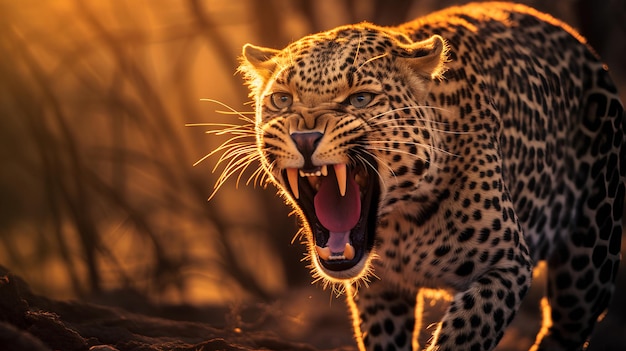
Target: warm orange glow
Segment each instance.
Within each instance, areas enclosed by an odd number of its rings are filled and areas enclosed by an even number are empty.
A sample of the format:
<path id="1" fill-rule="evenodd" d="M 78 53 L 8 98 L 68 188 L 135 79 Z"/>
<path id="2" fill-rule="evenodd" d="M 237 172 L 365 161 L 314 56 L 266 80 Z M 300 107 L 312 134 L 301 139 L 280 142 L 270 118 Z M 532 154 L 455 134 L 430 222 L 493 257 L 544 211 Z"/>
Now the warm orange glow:
<path id="1" fill-rule="evenodd" d="M 416 298 L 415 319 L 415 324 L 414 331 L 412 339 L 412 350 L 420 350 L 419 341 L 419 334 L 423 329 L 422 322 L 423 324 L 424 302 L 424 292 L 423 294 L 424 289 L 421 289 L 418 293 Z"/>
<path id="2" fill-rule="evenodd" d="M 3 127 L 0 131 L 1 168 L 0 263 L 29 281 L 35 291 L 53 298 L 67 298 L 116 289 L 132 289 L 145 294 L 156 302 L 209 304 L 253 298 L 249 286 L 269 296 L 286 290 L 285 254 L 278 251 L 276 243 L 287 243 L 296 226 L 280 210 L 280 200 L 262 200 L 253 186 L 237 189 L 234 184 L 242 169 L 251 164 L 241 183 L 264 183 L 264 173 L 257 171 L 254 150 L 254 130 L 244 125 L 251 108 L 245 105 L 246 89 L 239 77 L 233 77 L 242 44 L 259 38 L 249 21 L 232 21 L 250 11 L 247 3 L 141 1 L 133 2 L 36 2 L 29 0 L 2 4 L 0 51 L 11 54 L 2 61 L 2 91 L 9 94 L 0 103 Z M 208 204 L 212 184 L 222 185 L 226 179 L 210 172 L 220 156 L 194 166 L 194 162 L 216 148 L 239 157 L 239 161 L 221 163 L 225 175 L 235 175 Z M 217 131 L 208 136 L 203 131 L 219 126 L 241 137 L 252 137 L 251 147 L 228 148 L 242 139 L 231 139 Z"/>
<path id="3" fill-rule="evenodd" d="M 363 337 L 366 335 L 361 331 L 360 324 L 360 320 L 359 311 L 354 299 L 356 292 L 351 283 L 345 283 L 346 300 L 348 305 L 351 316 L 353 329 L 355 338 L 357 343 L 357 346 L 360 351 L 364 351 L 366 350 L 365 346 L 363 342 Z"/>
<path id="4" fill-rule="evenodd" d="M 424 314 L 425 300 L 430 299 L 430 307 L 433 307 L 436 303 L 442 301 L 449 302 L 454 298 L 447 290 L 423 288 L 418 291 L 416 300 L 415 319 L 415 326 L 412 341 L 413 350 L 420 350 L 419 337 L 423 330 L 428 328 L 423 327 L 424 319 Z M 436 323 L 436 328 L 432 335 L 431 339 L 428 341 L 436 340 L 441 329 L 441 323 Z"/>
<path id="5" fill-rule="evenodd" d="M 542 318 L 542 325 L 540 331 L 538 332 L 535 344 L 531 347 L 529 351 L 534 351 L 538 350 L 541 341 L 547 334 L 549 330 L 552 325 L 551 312 L 551 308 L 547 297 L 543 297 L 541 300 Z"/>
<path id="6" fill-rule="evenodd" d="M 262 15 L 255 11 L 263 2 L 210 0 L 173 2 L 164 0 L 114 1 L 47 1 L 3 1 L 0 13 L 0 51 L 8 54 L 2 61 L 0 112 L 3 126 L 0 130 L 0 193 L 0 263 L 26 279 L 35 292 L 54 298 L 66 299 L 115 290 L 133 289 L 155 303 L 215 304 L 244 303 L 265 293 L 267 298 L 301 293 L 288 284 L 305 285 L 311 280 L 307 273 L 296 270 L 309 264 L 317 284 L 309 288 L 330 287 L 333 295 L 346 294 L 359 349 L 364 350 L 359 315 L 352 297 L 376 278 L 369 262 L 380 258 L 373 252 L 360 278 L 349 283 L 321 275 L 316 258 L 300 264 L 302 240 L 309 256 L 316 251 L 305 230 L 298 232 L 294 217 L 305 218 L 297 211 L 286 217 L 293 202 L 289 194 L 281 192 L 282 199 L 274 199 L 273 178 L 259 167 L 253 143 L 239 144 L 244 137 L 254 139 L 253 113 L 242 78 L 235 73 L 242 47 L 247 41 L 278 48 L 304 35 L 362 19 L 375 22 L 375 1 L 362 1 L 352 9 L 330 2 L 311 2 L 317 15 L 305 14 L 296 2 L 281 2 L 279 11 Z M 421 289 L 418 296 L 413 344 L 417 349 L 419 333 L 440 332 L 440 324 L 428 325 L 434 301 L 449 301 L 452 297 L 439 290 Z M 309 334 L 312 327 L 310 314 L 294 303 L 294 313 L 283 316 L 294 333 Z M 400 13 L 398 18 L 431 12 L 433 4 L 416 1 L 410 14 Z M 544 298 L 544 334 L 550 323 L 549 307 Z M 332 306 L 342 317 L 346 317 L 344 306 Z M 243 185 L 269 185 L 266 191 Z M 308 307 L 318 313 L 319 303 Z M 233 157 L 220 159 L 220 151 Z M 218 152 L 205 160 L 212 149 Z"/>

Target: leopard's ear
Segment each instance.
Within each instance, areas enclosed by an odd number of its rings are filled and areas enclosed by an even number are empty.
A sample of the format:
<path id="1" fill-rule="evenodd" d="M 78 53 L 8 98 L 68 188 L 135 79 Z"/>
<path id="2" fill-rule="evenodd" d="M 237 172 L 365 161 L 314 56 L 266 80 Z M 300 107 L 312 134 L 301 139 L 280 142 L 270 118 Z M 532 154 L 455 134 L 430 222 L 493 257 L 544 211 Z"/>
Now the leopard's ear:
<path id="1" fill-rule="evenodd" d="M 270 78 L 277 66 L 277 62 L 273 58 L 281 51 L 273 49 L 257 46 L 250 44 L 245 44 L 243 48 L 240 70 L 247 74 L 255 73 L 260 78 L 266 81 Z"/>
<path id="2" fill-rule="evenodd" d="M 435 35 L 425 40 L 408 44 L 398 43 L 400 50 L 397 51 L 398 61 L 404 63 L 416 73 L 424 78 L 433 79 L 439 78 L 444 71 L 444 65 L 447 59 L 447 46 L 443 38 L 438 35 Z"/>

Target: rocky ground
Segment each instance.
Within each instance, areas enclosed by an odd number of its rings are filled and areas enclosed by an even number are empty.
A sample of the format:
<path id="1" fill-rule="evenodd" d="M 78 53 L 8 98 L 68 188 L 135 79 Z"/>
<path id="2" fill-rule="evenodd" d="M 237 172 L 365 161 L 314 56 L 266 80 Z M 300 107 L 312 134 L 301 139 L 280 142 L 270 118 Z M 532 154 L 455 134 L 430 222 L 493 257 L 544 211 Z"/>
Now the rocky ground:
<path id="1" fill-rule="evenodd" d="M 172 306 L 153 306 L 140 297 L 128 293 L 99 299 L 99 303 L 79 301 L 57 301 L 33 294 L 25 282 L 0 266 L 0 349 L 8 351 L 49 351 L 53 350 L 74 351 L 90 350 L 101 351 L 139 351 L 162 350 L 187 351 L 226 350 L 286 350 L 301 351 L 330 350 L 339 351 L 356 350 L 351 338 L 350 323 L 346 315 L 343 299 L 330 296 L 330 292 L 317 287 L 303 288 L 275 302 L 214 307 Z M 626 344 L 626 307 L 623 296 L 626 289 L 626 281 L 621 279 L 618 297 L 612 302 L 611 311 L 595 332 L 589 351 L 623 351 Z M 539 288 L 533 290 L 523 309 L 507 332 L 498 350 L 526 350 L 533 340 L 539 325 L 539 312 L 535 305 L 540 297 Z M 442 302 L 433 301 L 426 317 L 430 322 L 444 306 Z M 110 306 L 113 301 L 117 306 Z"/>

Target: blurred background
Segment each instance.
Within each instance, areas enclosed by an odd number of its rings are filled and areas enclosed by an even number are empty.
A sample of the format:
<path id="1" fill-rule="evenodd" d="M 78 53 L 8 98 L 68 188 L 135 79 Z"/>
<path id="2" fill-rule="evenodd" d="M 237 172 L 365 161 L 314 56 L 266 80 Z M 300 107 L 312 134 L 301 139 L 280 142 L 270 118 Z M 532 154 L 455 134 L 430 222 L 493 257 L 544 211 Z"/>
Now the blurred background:
<path id="1" fill-rule="evenodd" d="M 239 111 L 252 111 L 241 77 L 235 73 L 242 45 L 246 43 L 281 48 L 304 35 L 363 20 L 390 26 L 462 1 L 436 0 L 395 1 L 377 0 L 247 0 L 156 0 L 70 1 L 0 0 L 0 251 L 0 264 L 23 276 L 37 293 L 58 299 L 83 298 L 118 291 L 131 291 L 156 303 L 225 304 L 235 301 L 269 301 L 295 287 L 308 287 L 311 281 L 296 234 L 296 222 L 273 189 L 244 184 L 256 165 L 247 172 L 237 188 L 234 177 L 208 202 L 221 169 L 212 174 L 218 156 L 192 165 L 228 138 L 204 134 L 209 127 L 185 127 L 197 123 L 242 123 L 236 116 L 217 112 L 226 108 L 202 99 L 215 99 Z M 626 0 L 572 0 L 568 1 L 522 1 L 566 21 L 583 33 L 606 61 L 626 98 Z"/>

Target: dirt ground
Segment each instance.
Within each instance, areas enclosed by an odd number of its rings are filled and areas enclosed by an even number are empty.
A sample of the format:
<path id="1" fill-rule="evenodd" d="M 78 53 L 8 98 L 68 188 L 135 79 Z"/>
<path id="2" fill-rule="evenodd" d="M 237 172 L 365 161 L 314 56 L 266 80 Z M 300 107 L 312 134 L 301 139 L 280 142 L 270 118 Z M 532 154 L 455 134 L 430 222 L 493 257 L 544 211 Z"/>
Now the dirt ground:
<path id="1" fill-rule="evenodd" d="M 322 350 L 344 351 L 355 350 L 345 304 L 342 297 L 336 297 L 316 286 L 300 288 L 273 302 L 206 307 L 188 306 L 155 306 L 140 296 L 127 293 L 110 294 L 91 301 L 57 301 L 33 294 L 25 282 L 0 266 L 0 344 L 5 351 L 47 351 L 56 350 L 125 351 L 170 350 L 181 351 L 202 350 L 305 350 L 309 351 Z M 603 322 L 597 326 L 588 351 L 622 351 L 626 342 L 626 298 L 626 271 L 622 270 L 617 293 Z M 516 319 L 508 329 L 497 350 L 502 351 L 527 350 L 532 343 L 540 324 L 539 302 L 542 286 L 540 281 L 535 284 Z M 435 320 L 446 304 L 434 300 L 425 315 L 426 325 Z M 428 329 L 422 338 L 422 342 L 428 338 Z"/>

